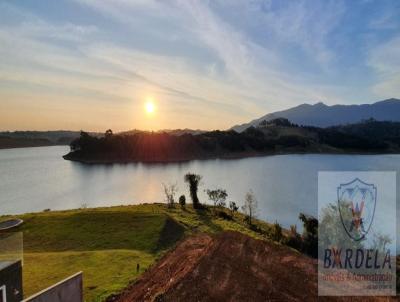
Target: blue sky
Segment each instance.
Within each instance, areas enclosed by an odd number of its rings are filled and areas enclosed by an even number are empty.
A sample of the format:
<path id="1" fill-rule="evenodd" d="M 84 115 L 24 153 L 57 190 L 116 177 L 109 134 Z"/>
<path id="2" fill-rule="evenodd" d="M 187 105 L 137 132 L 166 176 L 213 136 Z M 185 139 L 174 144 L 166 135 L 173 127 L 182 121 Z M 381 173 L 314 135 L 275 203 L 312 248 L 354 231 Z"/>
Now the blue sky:
<path id="1" fill-rule="evenodd" d="M 387 98 L 400 96 L 400 1 L 328 1 L 273 1 L 241 1 L 225 0 L 207 1 L 99 0 L 47 1 L 25 0 L 21 1 L 0 1 L 0 130 L 33 129 L 82 129 L 100 131 L 110 128 L 117 130 L 179 128 L 224 129 L 273 111 L 285 109 L 302 103 L 351 104 L 369 103 Z M 155 113 L 150 116 L 145 114 L 143 107 L 147 99 L 152 99 L 156 107 Z"/>

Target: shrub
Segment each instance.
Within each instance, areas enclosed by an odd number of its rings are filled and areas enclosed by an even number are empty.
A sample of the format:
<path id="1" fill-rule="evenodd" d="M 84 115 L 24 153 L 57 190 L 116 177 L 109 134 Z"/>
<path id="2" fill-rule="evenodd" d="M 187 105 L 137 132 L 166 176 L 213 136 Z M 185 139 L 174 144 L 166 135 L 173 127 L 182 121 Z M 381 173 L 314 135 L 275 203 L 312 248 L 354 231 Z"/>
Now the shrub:
<path id="1" fill-rule="evenodd" d="M 251 224 L 249 227 L 251 230 L 260 234 L 265 234 L 265 233 L 259 226 L 255 224 Z"/>
<path id="2" fill-rule="evenodd" d="M 306 253 L 312 257 L 317 258 L 318 254 L 318 221 L 316 218 L 301 213 L 299 214 L 299 218 L 303 223 L 304 227 L 303 236 L 302 234 L 303 243 L 302 252 Z"/>
<path id="3" fill-rule="evenodd" d="M 301 250 L 302 244 L 302 240 L 300 234 L 297 233 L 297 229 L 296 225 L 291 225 L 290 228 L 290 232 L 285 242 L 285 244 L 295 249 L 300 250 Z"/>
<path id="4" fill-rule="evenodd" d="M 231 212 L 231 216 L 233 217 L 235 212 L 237 212 L 239 208 L 236 204 L 236 202 L 232 201 L 230 201 L 229 204 L 229 208 Z"/>
<path id="5" fill-rule="evenodd" d="M 275 222 L 272 227 L 271 238 L 273 240 L 279 242 L 281 242 L 283 238 L 282 228 L 279 223 Z"/>
<path id="6" fill-rule="evenodd" d="M 185 195 L 181 195 L 179 198 L 179 203 L 182 208 L 184 208 L 186 204 L 186 199 Z"/>
<path id="7" fill-rule="evenodd" d="M 223 210 L 219 210 L 221 211 L 217 211 L 217 216 L 220 218 L 227 220 L 232 220 L 232 217 L 227 213 Z"/>

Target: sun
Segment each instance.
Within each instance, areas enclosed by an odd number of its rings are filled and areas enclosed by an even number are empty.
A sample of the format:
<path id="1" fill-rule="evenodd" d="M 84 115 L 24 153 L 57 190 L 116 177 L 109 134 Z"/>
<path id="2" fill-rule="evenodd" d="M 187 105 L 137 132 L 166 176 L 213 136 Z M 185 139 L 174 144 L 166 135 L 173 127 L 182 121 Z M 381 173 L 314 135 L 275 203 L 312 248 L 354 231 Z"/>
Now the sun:
<path id="1" fill-rule="evenodd" d="M 146 101 L 145 105 L 145 109 L 146 113 L 150 114 L 154 113 L 155 109 L 155 107 L 154 102 L 150 99 Z"/>

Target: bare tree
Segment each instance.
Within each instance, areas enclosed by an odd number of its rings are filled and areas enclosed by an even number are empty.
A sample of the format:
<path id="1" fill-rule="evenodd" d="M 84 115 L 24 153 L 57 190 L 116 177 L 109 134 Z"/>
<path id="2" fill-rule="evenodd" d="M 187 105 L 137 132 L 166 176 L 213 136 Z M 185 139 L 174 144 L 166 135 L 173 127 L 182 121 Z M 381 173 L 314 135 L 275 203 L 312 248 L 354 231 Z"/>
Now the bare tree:
<path id="1" fill-rule="evenodd" d="M 164 192 L 165 194 L 167 206 L 170 208 L 174 207 L 175 199 L 175 194 L 176 194 L 178 189 L 177 184 L 169 184 L 167 185 L 163 183 Z"/>
<path id="2" fill-rule="evenodd" d="M 392 243 L 392 240 L 390 236 L 388 235 L 383 234 L 379 233 L 373 233 L 373 242 L 372 244 L 374 249 L 377 250 L 384 252 L 386 252 L 386 246 L 391 243 Z"/>
<path id="3" fill-rule="evenodd" d="M 256 216 L 257 212 L 258 202 L 252 190 L 250 190 L 246 193 L 245 197 L 245 201 L 243 207 L 242 205 L 242 209 L 244 213 L 245 214 L 249 224 L 251 225 L 252 223 L 252 219 Z"/>

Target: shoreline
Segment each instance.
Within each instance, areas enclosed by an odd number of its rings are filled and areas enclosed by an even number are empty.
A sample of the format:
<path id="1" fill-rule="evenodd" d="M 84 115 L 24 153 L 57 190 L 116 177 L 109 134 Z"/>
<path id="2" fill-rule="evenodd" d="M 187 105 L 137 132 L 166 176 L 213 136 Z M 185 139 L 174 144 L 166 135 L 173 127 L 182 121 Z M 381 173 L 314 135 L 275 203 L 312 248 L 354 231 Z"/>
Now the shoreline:
<path id="1" fill-rule="evenodd" d="M 0 145 L 0 150 L 16 149 L 33 148 L 48 147 L 65 146 L 69 146 L 69 144 L 43 144 L 45 145 L 28 146 L 19 146 L 5 147 L 1 147 Z"/>

